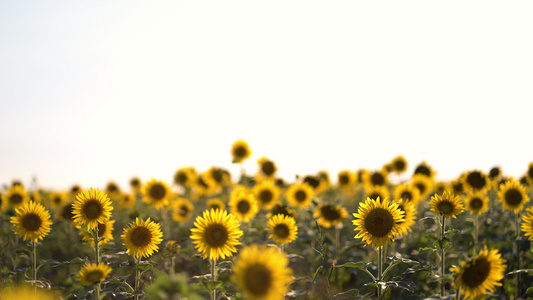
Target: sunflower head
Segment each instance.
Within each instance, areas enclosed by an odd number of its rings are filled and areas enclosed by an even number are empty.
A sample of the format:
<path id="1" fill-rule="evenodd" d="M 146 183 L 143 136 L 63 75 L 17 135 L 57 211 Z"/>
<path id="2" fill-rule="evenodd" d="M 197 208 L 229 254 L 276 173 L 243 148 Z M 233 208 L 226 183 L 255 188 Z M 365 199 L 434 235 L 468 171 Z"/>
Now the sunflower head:
<path id="1" fill-rule="evenodd" d="M 398 223 L 399 227 L 399 236 L 404 236 L 411 232 L 411 226 L 415 224 L 416 216 L 417 212 L 416 210 L 415 203 L 408 201 L 404 199 L 400 199 L 395 201 L 398 205 L 398 209 L 404 213 L 404 219 Z"/>
<path id="2" fill-rule="evenodd" d="M 258 207 L 257 202 L 252 192 L 245 188 L 238 188 L 233 190 L 230 196 L 230 200 L 228 204 L 230 208 L 231 213 L 240 221 L 247 223 L 254 218 L 258 211 Z"/>
<path id="3" fill-rule="evenodd" d="M 430 178 L 434 178 L 436 173 L 433 169 L 427 162 L 423 161 L 422 162 L 418 164 L 415 168 L 414 173 L 413 171 L 413 176 L 419 174 Z"/>
<path id="4" fill-rule="evenodd" d="M 388 189 L 386 186 L 366 185 L 364 189 L 365 191 L 365 198 L 378 199 L 378 198 L 382 199 L 389 198 L 390 194 Z"/>
<path id="5" fill-rule="evenodd" d="M 140 193 L 141 191 L 142 184 L 140 178 L 138 177 L 134 177 L 130 179 L 129 184 L 131 188 L 135 194 Z"/>
<path id="6" fill-rule="evenodd" d="M 250 157 L 252 153 L 249 146 L 247 142 L 243 140 L 238 140 L 233 143 L 231 150 L 231 154 L 233 159 L 232 162 L 235 163 L 240 163 Z"/>
<path id="7" fill-rule="evenodd" d="M 325 203 L 322 203 L 316 207 L 313 217 L 317 219 L 318 224 L 326 228 L 334 226 L 342 226 L 342 223 L 348 215 L 346 209 L 340 206 L 333 205 Z"/>
<path id="8" fill-rule="evenodd" d="M 80 271 L 77 276 L 77 280 L 83 285 L 90 286 L 88 285 L 93 285 L 97 283 L 102 282 L 108 277 L 112 270 L 107 264 L 103 263 L 97 264 L 88 264 L 82 267 Z"/>
<path id="9" fill-rule="evenodd" d="M 220 210 L 224 210 L 225 208 L 225 203 L 221 200 L 218 198 L 212 198 L 207 201 L 207 205 L 210 211 L 212 209 L 216 210 L 218 209 Z"/>
<path id="10" fill-rule="evenodd" d="M 23 238 L 24 241 L 29 240 L 36 243 L 39 239 L 43 239 L 50 231 L 51 222 L 49 213 L 42 204 L 30 201 L 15 210 L 16 214 L 15 216 L 11 217 L 11 222 L 14 227 L 15 233 Z"/>
<path id="11" fill-rule="evenodd" d="M 188 200 L 184 198 L 179 198 L 172 202 L 172 216 L 173 220 L 174 220 L 181 223 L 188 221 L 193 211 L 194 207 L 192 203 Z"/>
<path id="12" fill-rule="evenodd" d="M 254 186 L 253 192 L 258 203 L 264 209 L 270 209 L 278 202 L 280 193 L 280 187 L 276 186 L 274 182 L 270 180 L 264 180 Z"/>
<path id="13" fill-rule="evenodd" d="M 432 192 L 434 183 L 433 179 L 427 176 L 420 174 L 415 174 L 411 179 L 410 184 L 418 189 L 420 197 L 420 200 L 425 199 Z"/>
<path id="14" fill-rule="evenodd" d="M 380 202 L 380 199 L 373 199 L 367 198 L 365 202 L 360 204 L 358 212 L 353 214 L 356 219 L 351 222 L 356 226 L 355 230 L 357 233 L 355 238 L 362 238 L 366 244 L 378 248 L 391 242 L 400 232 L 399 223 L 403 221 L 404 212 L 399 209 L 397 203 L 391 203 L 387 198 Z"/>
<path id="15" fill-rule="evenodd" d="M 97 227 L 98 229 L 98 238 L 104 238 L 97 243 L 100 245 L 105 245 L 109 243 L 109 241 L 113 240 L 113 233 L 115 220 L 108 220 L 103 223 L 99 223 Z M 82 230 L 80 233 L 81 236 L 83 241 L 87 241 L 91 246 L 94 246 L 94 238 L 92 234 Z M 82 229 L 79 227 L 78 225 L 78 229 Z"/>
<path id="16" fill-rule="evenodd" d="M 311 203 L 314 196 L 314 192 L 312 188 L 306 183 L 295 183 L 290 186 L 286 192 L 287 199 L 290 204 L 296 207 L 304 208 L 309 207 Z"/>
<path id="17" fill-rule="evenodd" d="M 137 218 L 135 222 L 130 223 L 121 236 L 123 240 L 123 245 L 127 246 L 127 253 L 139 258 L 150 256 L 159 249 L 158 245 L 162 242 L 163 238 L 162 237 L 163 235 L 160 228 L 160 224 L 152 221 L 149 219 L 142 221 Z"/>
<path id="18" fill-rule="evenodd" d="M 10 207 L 15 209 L 23 205 L 30 200 L 29 196 L 26 190 L 22 185 L 18 184 L 17 184 L 7 189 L 7 194 L 2 194 L 2 202 L 7 204 Z"/>
<path id="19" fill-rule="evenodd" d="M 121 208 L 131 208 L 136 205 L 137 195 L 132 193 L 122 193 L 118 198 L 118 202 Z"/>
<path id="20" fill-rule="evenodd" d="M 484 192 L 478 191 L 472 191 L 467 194 L 465 198 L 465 204 L 467 209 L 470 210 L 470 214 L 474 214 L 479 215 L 484 212 L 488 210 L 489 200 L 489 198 L 485 196 Z"/>
<path id="21" fill-rule="evenodd" d="M 499 179 L 502 174 L 500 167 L 496 166 L 492 168 L 491 168 L 488 175 L 490 179 L 491 180 Z"/>
<path id="22" fill-rule="evenodd" d="M 530 162 L 528 166 L 528 168 L 526 172 L 526 176 L 530 183 L 533 184 L 533 162 Z"/>
<path id="23" fill-rule="evenodd" d="M 194 222 L 195 228 L 192 228 L 190 237 L 198 251 L 203 254 L 204 259 L 205 258 L 209 257 L 210 260 L 217 260 L 220 258 L 224 259 L 227 257 L 231 257 L 237 250 L 235 246 L 241 244 L 238 239 L 242 236 L 243 232 L 240 230 L 240 226 L 238 221 L 232 214 L 228 214 L 226 210 L 211 210 L 209 211 L 204 211 L 202 216 L 198 216 Z"/>
<path id="24" fill-rule="evenodd" d="M 114 198 L 116 196 L 119 194 L 120 194 L 120 189 L 116 182 L 112 181 L 109 181 L 106 186 L 105 190 L 107 194 Z"/>
<path id="25" fill-rule="evenodd" d="M 152 178 L 152 179 L 144 184 L 142 188 L 143 201 L 149 204 L 155 208 L 160 209 L 166 207 L 169 203 L 172 196 L 169 185 L 166 182 Z"/>
<path id="26" fill-rule="evenodd" d="M 499 201 L 502 205 L 504 209 L 513 211 L 517 213 L 523 209 L 525 203 L 529 202 L 528 191 L 522 184 L 512 178 L 511 178 L 502 184 L 501 183 L 498 191 Z"/>
<path id="27" fill-rule="evenodd" d="M 278 244 L 287 244 L 293 241 L 297 238 L 298 228 L 294 219 L 294 218 L 280 214 L 279 214 L 270 218 L 267 223 L 267 230 L 272 234 L 268 237 Z"/>
<path id="28" fill-rule="evenodd" d="M 420 199 L 420 193 L 419 189 L 415 186 L 411 184 L 401 183 L 403 184 L 399 184 L 394 188 L 393 193 L 395 199 L 402 199 L 406 202 L 410 202 L 414 204 L 415 208 L 418 203 L 419 203 Z"/>
<path id="29" fill-rule="evenodd" d="M 106 193 L 97 189 L 90 188 L 79 193 L 76 197 L 76 201 L 74 204 L 74 224 L 87 227 L 90 230 L 95 229 L 99 223 L 103 223 L 111 217 L 111 212 L 113 209 L 112 203 Z"/>
<path id="30" fill-rule="evenodd" d="M 525 210 L 527 211 L 523 214 L 522 219 L 521 231 L 525 233 L 523 234 L 531 241 L 533 241 L 533 207 L 531 207 Z"/>
<path id="31" fill-rule="evenodd" d="M 196 183 L 198 179 L 198 173 L 195 168 L 191 167 L 184 167 L 177 170 L 174 176 L 174 183 L 185 188 L 189 188 L 193 187 Z"/>
<path id="32" fill-rule="evenodd" d="M 461 288 L 461 294 L 465 295 L 465 299 L 475 299 L 488 293 L 489 292 L 494 292 L 496 286 L 500 286 L 502 285 L 500 281 L 504 278 L 504 273 L 506 268 L 505 261 L 497 250 L 488 250 L 486 246 L 485 246 L 484 250 L 481 250 L 478 255 L 474 257 L 469 261 L 460 263 L 460 267 L 454 267 L 449 270 L 457 274 L 455 281 L 456 288 Z"/>
<path id="33" fill-rule="evenodd" d="M 261 157 L 257 162 L 259 166 L 259 170 L 261 175 L 267 178 L 273 178 L 274 175 L 277 170 L 277 167 L 275 163 L 271 160 L 265 157 Z"/>
<path id="34" fill-rule="evenodd" d="M 267 218 L 272 218 L 270 217 L 274 216 L 278 214 L 281 214 L 292 217 L 295 219 L 297 219 L 297 212 L 287 206 L 280 203 L 276 204 L 275 204 L 267 215 Z"/>
<path id="35" fill-rule="evenodd" d="M 242 249 L 233 266 L 231 279 L 236 283 L 238 289 L 242 291 L 246 299 L 261 300 L 280 300 L 284 299 L 289 286 L 293 280 L 288 258 L 273 247 L 261 246 L 255 245 Z"/>
<path id="36" fill-rule="evenodd" d="M 364 173 L 364 179 L 363 177 L 364 184 L 366 187 L 377 186 L 386 186 L 388 182 L 387 175 L 389 174 L 384 170 L 376 170 Z"/>
<path id="37" fill-rule="evenodd" d="M 463 178 L 463 182 L 466 188 L 470 190 L 486 190 L 490 185 L 490 181 L 489 177 L 485 175 L 482 171 L 477 170 L 473 170 L 465 173 Z"/>
<path id="38" fill-rule="evenodd" d="M 431 199 L 430 203 L 431 211 L 435 212 L 435 213 L 445 217 L 449 219 L 451 217 L 456 218 L 456 216 L 464 211 L 464 207 L 463 202 L 460 197 L 448 192 L 445 192 L 441 195 L 435 194 Z"/>
<path id="39" fill-rule="evenodd" d="M 231 177 L 228 171 L 224 169 L 218 167 L 212 166 L 204 173 L 203 174 L 203 178 L 207 183 L 210 186 L 216 189 L 217 188 L 227 186 L 231 181 Z"/>
<path id="40" fill-rule="evenodd" d="M 399 174 L 403 173 L 407 170 L 408 164 L 407 160 L 401 155 L 397 155 L 390 163 L 392 173 L 393 172 L 395 172 Z"/>
<path id="41" fill-rule="evenodd" d="M 27 284 L 20 284 L 22 285 L 10 286 L 6 286 L 0 291 L 0 295 L 2 300 L 11 300 L 30 299 L 49 300 L 53 300 L 60 299 L 60 295 L 53 293 L 48 290 Z"/>

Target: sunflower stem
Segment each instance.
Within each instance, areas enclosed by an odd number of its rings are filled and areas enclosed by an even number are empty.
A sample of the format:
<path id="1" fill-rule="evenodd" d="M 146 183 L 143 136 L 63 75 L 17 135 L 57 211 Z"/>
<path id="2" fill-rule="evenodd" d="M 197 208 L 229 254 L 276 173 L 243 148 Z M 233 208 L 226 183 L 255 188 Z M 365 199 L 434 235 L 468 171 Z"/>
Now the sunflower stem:
<path id="1" fill-rule="evenodd" d="M 456 290 L 455 298 L 456 300 L 460 300 L 460 293 L 461 287 L 459 286 Z"/>
<path id="2" fill-rule="evenodd" d="M 340 228 L 337 224 L 337 226 L 335 226 L 335 249 L 337 253 L 340 253 L 339 244 L 340 246 Z"/>
<path id="3" fill-rule="evenodd" d="M 442 243 L 441 245 L 441 297 L 444 297 L 445 289 L 445 277 L 444 279 L 445 273 L 445 245 L 444 247 Z M 445 236 L 445 220 L 446 220 L 444 216 L 442 216 L 441 219 L 441 241 L 443 241 Z"/>
<path id="4" fill-rule="evenodd" d="M 384 252 L 383 246 L 380 246 L 378 249 L 378 275 L 377 279 L 378 283 L 377 289 L 378 295 L 378 300 L 382 299 L 382 287 L 380 283 L 378 282 L 382 281 L 383 267 L 383 250 Z"/>
<path id="5" fill-rule="evenodd" d="M 519 213 L 515 211 L 515 219 L 516 239 L 516 249 L 515 256 L 517 259 L 517 270 L 521 270 L 520 249 L 520 220 Z M 521 292 L 521 286 L 520 288 L 521 282 L 521 274 L 517 272 L 517 293 L 516 298 L 520 298 Z"/>
<path id="6" fill-rule="evenodd" d="M 34 241 L 32 241 L 32 278 L 34 283 L 33 283 L 35 286 L 35 282 L 37 278 L 37 266 L 36 259 L 37 261 L 36 248 L 36 242 Z"/>
<path id="7" fill-rule="evenodd" d="M 210 260 L 211 266 L 211 270 L 212 280 L 213 282 L 217 281 L 218 277 L 218 270 L 216 266 L 216 259 L 212 259 Z M 216 288 L 214 288 L 211 292 L 211 300 L 216 300 Z"/>
<path id="8" fill-rule="evenodd" d="M 474 214 L 474 239 L 473 252 L 473 256 L 475 256 L 477 252 L 478 236 L 479 229 L 478 218 L 478 214 Z"/>
<path id="9" fill-rule="evenodd" d="M 98 226 L 96 226 L 96 227 L 93 231 L 93 238 L 95 247 L 96 265 L 98 266 L 100 262 L 99 244 L 98 231 Z M 100 299 L 100 290 L 101 286 L 99 281 L 96 285 L 95 290 L 95 299 L 98 300 Z"/>
<path id="10" fill-rule="evenodd" d="M 140 272 L 139 268 L 136 267 L 140 264 L 141 258 L 139 257 L 134 256 L 135 264 L 135 290 L 136 292 L 139 291 L 140 285 Z M 139 295 L 135 295 L 135 300 L 137 300 L 139 299 Z"/>

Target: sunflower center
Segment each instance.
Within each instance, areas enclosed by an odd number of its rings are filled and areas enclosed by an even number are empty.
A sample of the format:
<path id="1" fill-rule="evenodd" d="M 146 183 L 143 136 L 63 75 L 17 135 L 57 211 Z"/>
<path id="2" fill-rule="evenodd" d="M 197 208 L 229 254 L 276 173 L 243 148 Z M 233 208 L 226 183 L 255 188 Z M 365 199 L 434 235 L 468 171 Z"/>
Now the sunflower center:
<path id="1" fill-rule="evenodd" d="M 187 206 L 184 205 L 180 207 L 179 210 L 180 215 L 185 216 L 188 214 L 189 210 Z"/>
<path id="2" fill-rule="evenodd" d="M 137 247 L 143 247 L 149 245 L 152 240 L 152 234 L 148 228 L 144 227 L 138 227 L 133 230 L 131 234 L 131 238 L 130 238 L 133 245 Z"/>
<path id="3" fill-rule="evenodd" d="M 184 173 L 181 172 L 177 174 L 176 179 L 178 180 L 175 180 L 179 183 L 183 184 L 187 182 L 188 180 L 188 176 Z"/>
<path id="4" fill-rule="evenodd" d="M 272 283 L 272 273 L 269 268 L 262 264 L 256 264 L 248 267 L 245 272 L 245 283 L 246 289 L 256 296 L 259 296 L 267 294 L 271 287 Z"/>
<path id="5" fill-rule="evenodd" d="M 472 187 L 476 189 L 480 189 L 484 187 L 486 184 L 486 180 L 484 176 L 479 172 L 471 172 L 467 177 L 467 181 Z"/>
<path id="6" fill-rule="evenodd" d="M 274 165 L 271 161 L 267 161 L 262 164 L 261 169 L 264 174 L 268 176 L 272 175 L 275 171 L 275 169 Z"/>
<path id="7" fill-rule="evenodd" d="M 343 175 L 339 176 L 339 183 L 342 185 L 347 185 L 349 182 L 349 177 L 346 175 Z"/>
<path id="8" fill-rule="evenodd" d="M 341 215 L 340 214 L 336 208 L 329 205 L 326 205 L 321 208 L 321 213 L 324 218 L 330 221 L 335 221 L 339 219 Z"/>
<path id="9" fill-rule="evenodd" d="M 469 203 L 472 210 L 477 210 L 481 209 L 483 205 L 483 201 L 481 199 L 477 198 L 472 198 Z"/>
<path id="10" fill-rule="evenodd" d="M 13 194 L 9 199 L 12 204 L 16 205 L 22 202 L 22 198 L 23 199 L 21 195 L 19 194 Z"/>
<path id="11" fill-rule="evenodd" d="M 237 205 L 237 210 L 242 214 L 246 214 L 250 209 L 251 208 L 249 202 L 247 200 L 243 199 L 244 200 L 239 201 Z"/>
<path id="12" fill-rule="evenodd" d="M 281 214 L 287 216 L 292 216 L 291 212 L 290 214 L 289 212 L 285 206 L 281 205 L 278 204 L 273 207 L 271 211 L 271 215 L 274 216 L 278 214 Z"/>
<path id="13" fill-rule="evenodd" d="M 383 199 L 382 195 L 378 192 L 374 192 L 370 194 L 369 197 L 370 198 L 376 200 L 379 198 L 379 199 Z"/>
<path id="14" fill-rule="evenodd" d="M 288 237 L 290 232 L 288 226 L 285 224 L 279 224 L 275 226 L 273 230 L 274 233 L 277 237 L 284 238 Z"/>
<path id="15" fill-rule="evenodd" d="M 217 183 L 221 183 L 223 179 L 222 171 L 217 169 L 216 169 L 211 172 L 213 178 Z"/>
<path id="16" fill-rule="evenodd" d="M 262 190 L 259 194 L 259 198 L 262 203 L 268 203 L 272 201 L 273 197 L 273 195 L 271 191 L 269 190 Z"/>
<path id="17" fill-rule="evenodd" d="M 155 184 L 150 188 L 149 193 L 149 194 L 153 199 L 157 200 L 160 200 L 164 198 L 166 194 L 166 190 L 165 187 L 159 184 Z"/>
<path id="18" fill-rule="evenodd" d="M 427 166 L 423 165 L 420 165 L 415 169 L 414 174 L 420 174 L 424 175 L 428 177 L 431 175 L 431 171 L 430 170 Z"/>
<path id="19" fill-rule="evenodd" d="M 509 189 L 505 194 L 505 200 L 508 205 L 512 206 L 516 206 L 522 203 L 522 195 L 519 190 L 513 189 Z"/>
<path id="20" fill-rule="evenodd" d="M 98 219 L 101 215 L 102 217 L 103 209 L 102 204 L 97 200 L 93 199 L 88 201 L 83 205 L 82 209 L 83 213 L 87 219 L 91 220 Z"/>
<path id="21" fill-rule="evenodd" d="M 404 161 L 402 160 L 397 160 L 394 162 L 394 166 L 397 171 L 401 171 L 405 169 L 406 166 Z"/>
<path id="22" fill-rule="evenodd" d="M 96 271 L 89 272 L 89 273 L 85 275 L 85 279 L 89 282 L 95 283 L 100 281 L 102 279 L 103 275 L 101 271 L 99 270 L 94 270 Z"/>
<path id="23" fill-rule="evenodd" d="M 318 187 L 320 183 L 318 179 L 316 177 L 310 176 L 306 176 L 303 181 L 304 182 L 308 184 L 314 188 Z"/>
<path id="24" fill-rule="evenodd" d="M 248 151 L 244 148 L 245 147 L 239 146 L 235 148 L 234 153 L 235 156 L 240 158 L 246 156 L 247 152 Z"/>
<path id="25" fill-rule="evenodd" d="M 211 209 L 216 209 L 214 210 L 219 209 L 220 209 L 220 208 L 219 204 L 215 203 L 213 204 L 211 204 Z"/>
<path id="26" fill-rule="evenodd" d="M 61 203 L 61 198 L 59 197 L 54 197 L 53 200 L 54 204 L 58 205 L 59 204 Z"/>
<path id="27" fill-rule="evenodd" d="M 34 213 L 28 213 L 23 217 L 21 221 L 22 225 L 26 231 L 33 232 L 38 231 L 41 226 L 42 222 L 42 220 L 40 216 Z"/>
<path id="28" fill-rule="evenodd" d="M 421 194 L 425 194 L 424 193 L 426 189 L 426 188 L 425 184 L 421 183 L 416 183 L 415 185 L 420 192 Z"/>
<path id="29" fill-rule="evenodd" d="M 374 172 L 371 177 L 371 181 L 373 185 L 383 185 L 385 181 L 385 180 L 382 174 L 380 173 Z"/>
<path id="30" fill-rule="evenodd" d="M 137 179 L 133 179 L 130 181 L 130 185 L 134 187 L 138 187 L 140 185 L 140 181 Z"/>
<path id="31" fill-rule="evenodd" d="M 529 178 L 533 178 L 533 167 L 530 167 L 528 170 L 528 174 Z"/>
<path id="32" fill-rule="evenodd" d="M 302 190 L 298 190 L 297 192 L 296 190 L 295 197 L 298 202 L 302 202 L 306 200 L 307 196 L 307 194 L 303 191 Z"/>
<path id="33" fill-rule="evenodd" d="M 64 206 L 62 210 L 61 215 L 62 216 L 64 220 L 72 220 L 74 213 L 73 214 L 74 209 L 73 204 L 68 204 Z"/>
<path id="34" fill-rule="evenodd" d="M 445 214 L 450 214 L 452 213 L 454 209 L 454 205 L 451 202 L 447 201 L 442 201 L 437 204 L 437 208 L 440 213 Z"/>
<path id="35" fill-rule="evenodd" d="M 109 184 L 107 187 L 107 191 L 110 193 L 118 192 L 119 188 L 114 184 Z"/>
<path id="36" fill-rule="evenodd" d="M 409 191 L 403 191 L 400 196 L 400 198 L 402 198 L 406 200 L 407 201 L 411 201 L 412 199 L 412 193 Z"/>
<path id="37" fill-rule="evenodd" d="M 364 222 L 366 230 L 374 237 L 383 237 L 388 235 L 391 231 L 393 227 L 394 223 L 394 219 L 391 213 L 387 209 L 381 208 L 373 208 L 368 214 Z"/>
<path id="38" fill-rule="evenodd" d="M 462 279 L 465 284 L 470 287 L 473 288 L 480 286 L 487 278 L 490 274 L 491 266 L 490 262 L 485 258 L 481 257 L 472 262 L 471 265 L 465 268 Z"/>
<path id="39" fill-rule="evenodd" d="M 222 225 L 220 224 L 213 224 L 209 226 L 208 226 L 205 231 L 205 236 L 206 242 L 209 246 L 214 247 L 220 247 L 224 245 L 228 239 L 228 232 L 226 228 Z"/>

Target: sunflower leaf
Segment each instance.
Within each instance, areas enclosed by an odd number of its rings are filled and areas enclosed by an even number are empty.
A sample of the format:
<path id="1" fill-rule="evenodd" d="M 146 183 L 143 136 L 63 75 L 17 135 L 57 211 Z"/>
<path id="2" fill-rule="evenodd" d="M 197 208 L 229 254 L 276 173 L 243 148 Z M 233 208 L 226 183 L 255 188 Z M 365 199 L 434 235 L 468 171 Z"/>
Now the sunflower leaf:
<path id="1" fill-rule="evenodd" d="M 223 282 L 221 281 L 203 281 L 204 286 L 206 286 L 209 291 L 212 291 L 214 289 L 218 289 L 222 288 L 223 284 Z"/>
<path id="2" fill-rule="evenodd" d="M 438 249 L 444 249 L 449 245 L 450 241 L 448 238 L 442 238 L 444 239 L 440 239 L 436 241 L 435 241 L 433 245 Z"/>
<path id="3" fill-rule="evenodd" d="M 150 262 L 146 261 L 142 261 L 136 265 L 136 269 L 142 272 L 144 272 L 152 269 L 153 267 L 153 266 Z"/>
<path id="4" fill-rule="evenodd" d="M 371 264 L 367 262 L 349 262 L 339 265 L 334 266 L 337 268 L 347 267 L 348 268 L 365 269 Z"/>
<path id="5" fill-rule="evenodd" d="M 58 262 L 60 263 L 54 265 L 53 267 L 56 267 L 67 264 L 85 264 L 87 262 L 87 258 L 83 259 L 79 258 L 81 257 L 77 257 L 69 261 Z"/>

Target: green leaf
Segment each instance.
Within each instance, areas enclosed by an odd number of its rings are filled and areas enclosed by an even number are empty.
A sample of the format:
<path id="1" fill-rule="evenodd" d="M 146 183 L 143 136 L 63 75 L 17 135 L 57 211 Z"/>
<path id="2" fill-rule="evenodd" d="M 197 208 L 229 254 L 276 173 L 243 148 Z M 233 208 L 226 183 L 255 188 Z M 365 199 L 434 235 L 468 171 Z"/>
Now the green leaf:
<path id="1" fill-rule="evenodd" d="M 136 269 L 142 272 L 144 272 L 152 269 L 153 267 L 151 263 L 146 261 L 143 261 L 136 265 Z"/>
<path id="2" fill-rule="evenodd" d="M 427 251 L 431 251 L 434 252 L 437 250 L 435 248 L 425 247 L 421 248 L 417 251 L 420 253 Z"/>
<path id="3" fill-rule="evenodd" d="M 349 262 L 339 265 L 334 266 L 337 268 L 341 268 L 345 267 L 348 268 L 365 269 L 371 264 L 367 262 Z"/>
<path id="4" fill-rule="evenodd" d="M 81 257 L 77 257 L 69 261 L 64 261 L 57 264 L 52 267 L 57 267 L 62 265 L 71 264 L 85 264 L 87 262 L 87 258 L 83 259 L 79 258 Z"/>
<path id="5" fill-rule="evenodd" d="M 423 265 L 418 265 L 407 269 L 402 273 L 406 275 L 409 274 L 413 274 L 417 272 L 432 272 L 435 267 L 431 265 L 421 266 Z"/>
<path id="6" fill-rule="evenodd" d="M 315 272 L 313 277 L 312 282 L 314 282 L 316 278 L 317 277 L 319 272 L 322 270 L 323 266 L 319 266 Z"/>
<path id="7" fill-rule="evenodd" d="M 414 293 L 414 289 L 415 285 L 414 282 L 408 281 L 389 281 L 385 282 L 380 282 L 379 284 L 386 288 L 388 287 L 392 287 L 399 288 L 406 290 L 412 293 Z"/>
<path id="8" fill-rule="evenodd" d="M 30 257 L 31 255 L 31 251 L 30 251 L 26 249 L 19 249 L 15 251 L 16 255 L 19 256 L 26 256 Z"/>
<path id="9" fill-rule="evenodd" d="M 438 249 L 444 249 L 449 245 L 450 241 L 448 238 L 442 238 L 444 239 L 440 239 L 434 242 L 434 247 Z"/>
<path id="10" fill-rule="evenodd" d="M 222 288 L 223 284 L 223 282 L 221 281 L 202 281 L 203 285 L 210 291 L 212 291 L 214 289 L 218 289 Z"/>

